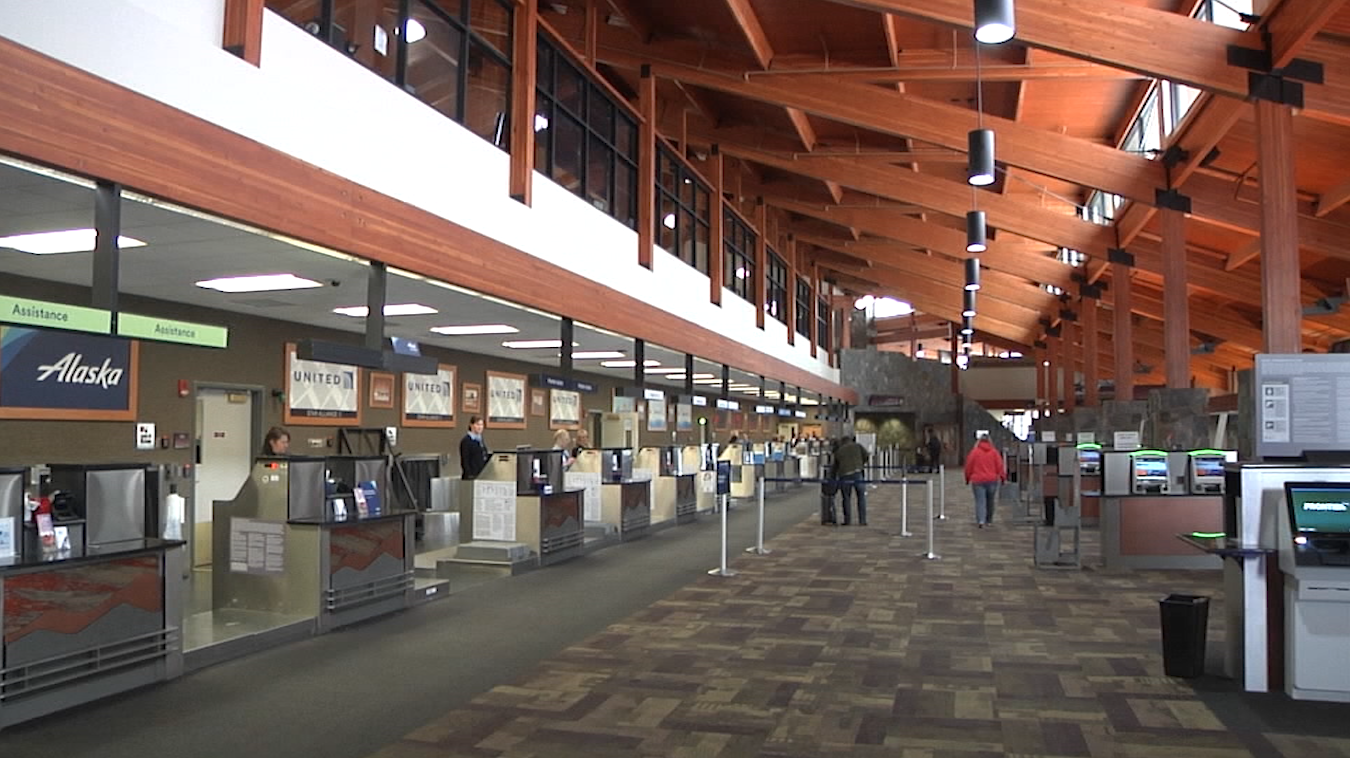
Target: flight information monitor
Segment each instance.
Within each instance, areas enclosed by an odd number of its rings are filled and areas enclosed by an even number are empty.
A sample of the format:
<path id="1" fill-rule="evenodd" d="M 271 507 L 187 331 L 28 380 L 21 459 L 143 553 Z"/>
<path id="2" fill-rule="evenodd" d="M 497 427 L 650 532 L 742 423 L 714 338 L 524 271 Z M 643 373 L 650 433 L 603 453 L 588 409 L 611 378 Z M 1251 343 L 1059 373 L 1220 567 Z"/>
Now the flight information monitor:
<path id="1" fill-rule="evenodd" d="M 1290 517 L 1291 531 L 1297 535 L 1350 537 L 1350 483 L 1316 482 L 1285 482 L 1285 488 Z"/>

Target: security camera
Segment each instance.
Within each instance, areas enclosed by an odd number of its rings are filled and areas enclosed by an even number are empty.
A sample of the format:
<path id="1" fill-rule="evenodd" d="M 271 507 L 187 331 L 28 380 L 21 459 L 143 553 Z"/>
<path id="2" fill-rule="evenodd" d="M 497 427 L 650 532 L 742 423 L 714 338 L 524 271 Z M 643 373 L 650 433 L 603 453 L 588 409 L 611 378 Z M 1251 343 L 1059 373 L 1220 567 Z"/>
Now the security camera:
<path id="1" fill-rule="evenodd" d="M 341 287 L 341 281 L 334 279 L 329 281 L 330 287 Z"/>

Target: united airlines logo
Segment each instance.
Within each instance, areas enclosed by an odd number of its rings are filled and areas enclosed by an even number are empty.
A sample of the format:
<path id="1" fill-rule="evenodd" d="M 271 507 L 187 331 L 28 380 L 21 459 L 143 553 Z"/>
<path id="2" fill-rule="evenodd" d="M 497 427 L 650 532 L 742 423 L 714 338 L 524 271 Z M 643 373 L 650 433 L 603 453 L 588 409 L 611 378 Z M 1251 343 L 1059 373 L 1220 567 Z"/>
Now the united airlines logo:
<path id="1" fill-rule="evenodd" d="M 38 366 L 37 382 L 44 382 L 54 377 L 57 383 L 96 385 L 105 390 L 119 385 L 125 369 L 113 367 L 111 358 L 105 358 L 101 365 L 89 365 L 84 363 L 84 354 L 70 352 L 53 364 Z"/>

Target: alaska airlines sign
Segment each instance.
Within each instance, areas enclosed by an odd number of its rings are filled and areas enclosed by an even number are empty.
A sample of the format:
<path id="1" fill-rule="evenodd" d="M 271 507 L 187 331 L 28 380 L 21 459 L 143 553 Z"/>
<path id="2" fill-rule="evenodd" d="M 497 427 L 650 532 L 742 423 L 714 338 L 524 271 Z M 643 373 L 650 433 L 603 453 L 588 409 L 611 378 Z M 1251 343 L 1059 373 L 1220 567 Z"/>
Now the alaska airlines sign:
<path id="1" fill-rule="evenodd" d="M 0 417 L 87 420 L 135 420 L 138 347 L 136 342 L 97 335 L 9 326 L 0 329 Z"/>

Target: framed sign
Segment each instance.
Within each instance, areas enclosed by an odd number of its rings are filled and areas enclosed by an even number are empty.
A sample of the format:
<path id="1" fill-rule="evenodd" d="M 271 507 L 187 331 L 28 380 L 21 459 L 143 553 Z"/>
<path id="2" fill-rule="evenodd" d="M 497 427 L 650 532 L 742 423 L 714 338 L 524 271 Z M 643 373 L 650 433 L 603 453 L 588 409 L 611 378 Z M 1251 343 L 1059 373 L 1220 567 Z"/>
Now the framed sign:
<path id="1" fill-rule="evenodd" d="M 545 389 L 533 388 L 530 392 L 530 416 L 544 417 L 548 414 L 547 395 Z"/>
<path id="2" fill-rule="evenodd" d="M 580 426 L 581 411 L 580 406 L 580 393 L 575 391 L 552 389 L 550 393 L 550 429 L 574 429 Z"/>
<path id="3" fill-rule="evenodd" d="M 667 430 L 666 400 L 662 399 L 649 399 L 647 402 L 648 409 L 647 422 L 647 427 L 648 431 L 655 431 L 662 432 Z"/>
<path id="4" fill-rule="evenodd" d="M 683 432 L 692 431 L 694 427 L 693 416 L 693 406 L 681 403 L 676 403 L 676 430 Z"/>
<path id="5" fill-rule="evenodd" d="M 283 423 L 294 425 L 361 426 L 361 405 L 359 399 L 362 370 L 354 366 L 304 360 L 297 357 L 295 343 L 287 343 L 285 347 L 286 363 L 285 386 L 286 405 L 284 410 Z"/>
<path id="6" fill-rule="evenodd" d="M 390 409 L 394 407 L 395 378 L 394 374 L 373 371 L 370 375 L 369 408 Z"/>
<path id="7" fill-rule="evenodd" d="M 137 341 L 85 333 L 7 326 L 0 328 L 0 418 L 111 421 L 135 421 L 137 414 L 139 346 Z"/>
<path id="8" fill-rule="evenodd" d="M 486 375 L 487 385 L 487 398 L 486 421 L 488 426 L 507 429 L 526 429 L 526 379 L 524 375 L 493 372 L 489 371 Z"/>
<path id="9" fill-rule="evenodd" d="M 435 375 L 425 374 L 404 374 L 402 378 L 403 397 L 401 421 L 404 426 L 415 427 L 453 427 L 455 419 L 455 407 L 456 367 L 442 364 Z"/>
<path id="10" fill-rule="evenodd" d="M 482 413 L 482 388 L 480 384 L 467 382 L 462 385 L 462 391 L 461 396 L 463 409 L 465 413 Z"/>

